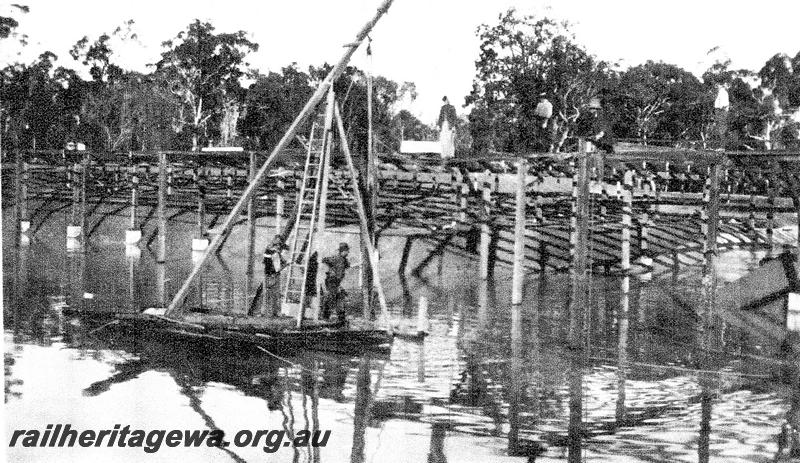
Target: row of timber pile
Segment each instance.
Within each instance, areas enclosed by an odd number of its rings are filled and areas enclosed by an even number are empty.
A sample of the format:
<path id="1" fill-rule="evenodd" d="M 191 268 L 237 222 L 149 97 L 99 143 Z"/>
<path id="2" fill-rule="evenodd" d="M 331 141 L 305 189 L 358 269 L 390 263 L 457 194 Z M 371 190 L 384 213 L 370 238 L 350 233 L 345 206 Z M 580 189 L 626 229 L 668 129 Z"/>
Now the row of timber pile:
<path id="1" fill-rule="evenodd" d="M 436 240 L 448 240 L 447 246 L 474 252 L 481 223 L 489 223 L 492 231 L 492 250 L 497 262 L 510 262 L 516 187 L 513 158 L 460 161 L 446 165 L 434 159 L 393 156 L 382 156 L 378 163 L 378 206 L 376 220 L 380 234 L 395 233 Z M 608 270 L 618 267 L 624 198 L 629 191 L 632 201 L 632 257 L 649 256 L 665 266 L 673 266 L 679 253 L 682 264 L 700 263 L 702 255 L 701 212 L 710 161 L 679 156 L 664 160 L 647 156 L 615 155 L 593 164 L 590 230 L 592 264 Z M 125 214 L 133 189 L 144 212 L 142 228 L 146 227 L 158 200 L 158 163 L 156 154 L 102 155 L 74 152 L 54 151 L 19 154 L 23 161 L 3 163 L 4 207 L 12 203 L 17 166 L 21 165 L 28 202 L 39 207 L 31 215 L 46 216 L 47 209 L 81 196 L 75 190 L 84 187 L 89 216 L 101 205 L 117 205 L 114 213 Z M 767 243 L 776 213 L 796 213 L 800 165 L 792 156 L 762 158 L 739 156 L 725 160 L 720 186 L 721 219 L 719 241 L 721 247 Z M 568 269 L 570 261 L 571 214 L 573 202 L 574 160 L 564 156 L 530 158 L 527 182 L 527 249 L 530 268 Z M 203 203 L 210 229 L 229 210 L 248 183 L 249 153 L 222 154 L 168 153 L 167 200 L 174 221 L 197 212 L 198 201 Z M 302 174 L 302 152 L 288 153 L 261 186 L 255 204 L 257 217 L 274 216 L 280 196 L 285 217 L 291 213 Z M 329 184 L 327 226 L 355 224 L 346 170 L 335 161 Z M 264 160 L 263 154 L 255 155 L 256 164 Z M 88 166 L 85 177 L 81 168 Z"/>

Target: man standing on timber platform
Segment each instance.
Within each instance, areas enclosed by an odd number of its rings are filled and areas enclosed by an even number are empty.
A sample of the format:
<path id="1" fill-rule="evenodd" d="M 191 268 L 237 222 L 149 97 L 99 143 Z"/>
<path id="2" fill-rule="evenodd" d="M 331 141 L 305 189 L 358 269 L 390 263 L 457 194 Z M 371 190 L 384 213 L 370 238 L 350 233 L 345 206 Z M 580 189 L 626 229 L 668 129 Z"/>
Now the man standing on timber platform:
<path id="1" fill-rule="evenodd" d="M 577 124 L 578 128 L 578 135 L 586 138 L 586 140 L 594 144 L 598 149 L 608 153 L 614 153 L 612 125 L 603 110 L 600 99 L 595 97 L 591 99 L 588 109 L 588 114 L 580 118 Z"/>
<path id="2" fill-rule="evenodd" d="M 321 262 L 328 266 L 325 281 L 325 287 L 326 291 L 323 301 L 322 318 L 328 319 L 332 312 L 335 312 L 340 322 L 345 322 L 345 311 L 343 293 L 340 286 L 345 276 L 346 270 L 351 266 L 347 258 L 349 251 L 349 246 L 343 242 L 339 244 L 337 255 L 325 257 Z"/>
<path id="3" fill-rule="evenodd" d="M 450 104 L 447 95 L 442 98 L 443 104 L 441 108 L 437 124 L 440 130 L 440 140 L 442 152 L 441 153 L 443 160 L 452 159 L 455 155 L 455 131 L 458 120 L 454 106 Z"/>
<path id="4" fill-rule="evenodd" d="M 555 127 L 551 124 L 551 120 L 553 113 L 553 105 L 546 97 L 546 92 L 539 93 L 539 99 L 534 111 L 536 119 L 536 143 L 535 150 L 539 152 L 550 152 L 553 144 L 554 135 L 552 128 Z"/>
<path id="5" fill-rule="evenodd" d="M 714 103 L 714 130 L 712 134 L 713 144 L 712 148 L 719 149 L 723 149 L 727 148 L 728 140 L 728 127 L 729 109 L 730 105 L 729 100 L 729 95 L 726 84 L 717 84 L 717 92 Z"/>
<path id="6" fill-rule="evenodd" d="M 264 281 L 263 290 L 264 304 L 261 316 L 267 316 L 271 314 L 273 317 L 278 316 L 280 309 L 280 274 L 286 263 L 282 253 L 285 248 L 279 236 L 276 236 L 264 251 Z"/>

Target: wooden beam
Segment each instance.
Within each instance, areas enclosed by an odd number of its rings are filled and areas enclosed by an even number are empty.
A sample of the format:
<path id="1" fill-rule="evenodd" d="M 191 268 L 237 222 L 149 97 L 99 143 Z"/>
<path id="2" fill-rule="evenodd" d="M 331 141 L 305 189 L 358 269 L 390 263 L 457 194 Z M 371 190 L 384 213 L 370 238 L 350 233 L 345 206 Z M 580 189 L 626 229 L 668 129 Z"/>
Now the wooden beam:
<path id="1" fill-rule="evenodd" d="M 255 238 L 255 199 L 251 198 L 248 202 L 247 207 L 247 253 L 248 259 L 246 272 L 248 286 L 254 273 Z M 255 152 L 250 152 L 248 179 L 251 183 L 255 176 L 257 168 L 257 161 Z M 249 296 L 249 291 L 247 293 Z"/>
<path id="2" fill-rule="evenodd" d="M 374 27 L 380 18 L 386 13 L 394 0 L 384 0 L 373 17 L 361 29 L 352 43 L 346 45 L 346 50 L 339 60 L 319 86 L 277 144 L 222 224 L 222 230 L 220 234 L 216 235 L 183 284 L 170 303 L 164 315 L 168 316 L 175 312 L 187 295 L 194 281 L 199 275 L 205 265 L 221 244 L 224 238 L 231 230 L 245 206 L 261 184 L 270 167 L 278 156 L 291 142 L 301 125 L 313 111 L 337 78 L 341 75 L 350 59 L 358 47 Z"/>
<path id="3" fill-rule="evenodd" d="M 381 316 L 384 317 L 388 316 L 388 309 L 385 296 L 379 274 L 379 263 L 377 254 L 372 243 L 369 238 L 367 217 L 362 196 L 358 186 L 358 179 L 357 172 L 349 148 L 339 108 L 338 103 L 334 107 L 336 122 L 340 137 L 340 142 L 352 179 L 351 183 L 360 223 L 362 242 L 367 252 L 372 271 L 373 283 L 378 295 L 378 298 L 381 309 Z"/>
<path id="4" fill-rule="evenodd" d="M 166 215 L 167 187 L 167 155 L 162 152 L 159 156 L 158 189 L 158 203 L 157 207 L 158 233 L 158 248 L 157 263 L 164 263 L 166 260 Z M 162 297 L 159 301 L 163 304 L 164 301 Z"/>
<path id="5" fill-rule="evenodd" d="M 717 241 L 719 218 L 720 190 L 720 180 L 722 169 L 722 165 L 718 163 L 710 167 L 709 173 L 706 208 L 706 224 L 705 228 L 706 232 L 704 250 L 707 253 L 717 254 L 718 250 Z"/>

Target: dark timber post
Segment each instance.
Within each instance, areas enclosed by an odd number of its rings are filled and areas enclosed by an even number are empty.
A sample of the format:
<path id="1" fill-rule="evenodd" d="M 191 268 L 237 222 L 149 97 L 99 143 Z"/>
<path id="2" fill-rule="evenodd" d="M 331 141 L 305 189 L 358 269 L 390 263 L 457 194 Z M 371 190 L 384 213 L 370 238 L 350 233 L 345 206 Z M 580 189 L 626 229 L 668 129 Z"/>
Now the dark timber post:
<path id="1" fill-rule="evenodd" d="M 15 178 L 15 218 L 16 242 L 19 243 L 21 233 L 23 232 L 22 221 L 24 220 L 23 216 L 24 212 L 23 199 L 23 177 L 24 163 L 22 151 L 17 148 L 16 155 Z"/>
<path id="2" fill-rule="evenodd" d="M 88 179 L 88 170 L 90 166 L 90 159 L 89 154 L 84 154 L 82 158 L 81 167 L 81 192 L 79 224 L 83 235 L 85 229 L 86 221 L 87 185 Z"/>
<path id="3" fill-rule="evenodd" d="M 248 258 L 247 263 L 247 268 L 246 272 L 248 286 L 254 273 L 255 234 L 255 207 L 254 198 L 251 198 L 247 205 L 247 228 L 248 232 L 247 237 L 247 254 Z M 251 182 L 255 176 L 257 169 L 255 152 L 250 152 L 249 157 L 249 163 L 248 182 Z"/>
<path id="4" fill-rule="evenodd" d="M 368 74 L 368 136 L 367 151 L 360 174 L 364 191 L 363 199 L 366 216 L 368 235 L 366 239 L 371 245 L 377 251 L 378 247 L 375 238 L 375 216 L 377 204 L 376 173 L 375 162 L 373 150 L 372 125 L 372 83 L 371 74 Z M 362 258 L 361 276 L 362 286 L 363 314 L 364 318 L 371 318 L 373 311 L 373 275 L 369 258 Z M 361 250 L 362 256 L 367 256 L 366 241 L 362 240 Z M 368 53 L 372 52 L 368 48 Z"/>
<path id="5" fill-rule="evenodd" d="M 276 204 L 274 225 L 275 231 L 276 236 L 282 234 L 282 219 L 284 212 L 285 201 L 284 192 L 284 181 L 282 177 L 279 177 L 277 181 L 277 189 Z"/>
<path id="6" fill-rule="evenodd" d="M 777 185 L 774 184 L 772 175 L 768 180 L 767 194 L 768 208 L 766 217 L 767 221 L 767 227 L 766 232 L 769 249 L 769 256 L 774 255 L 774 241 L 775 215 L 774 211 L 775 205 L 775 198 Z"/>
<path id="7" fill-rule="evenodd" d="M 30 224 L 28 210 L 28 184 L 29 176 L 28 165 L 23 156 L 21 166 L 18 163 L 18 168 L 21 167 L 21 177 L 20 194 L 18 198 L 20 210 L 20 214 L 18 220 L 21 232 L 24 233 L 30 228 Z"/>
<path id="8" fill-rule="evenodd" d="M 159 160 L 158 181 L 158 203 L 157 207 L 158 233 L 158 250 L 157 263 L 164 263 L 166 260 L 166 214 L 167 188 L 167 154 L 159 151 L 158 156 Z"/>
<path id="9" fill-rule="evenodd" d="M 709 170 L 709 176 L 707 182 L 707 188 L 704 214 L 706 221 L 704 229 L 705 233 L 704 240 L 704 253 L 717 255 L 717 240 L 719 216 L 719 211 L 720 189 L 719 189 L 722 166 L 716 162 Z"/>
<path id="10" fill-rule="evenodd" d="M 573 285 L 572 308 L 570 315 L 570 345 L 574 348 L 578 348 L 582 345 L 583 323 L 587 302 L 587 271 L 589 266 L 588 245 L 589 219 L 589 185 L 588 156 L 585 142 L 581 139 L 578 157 L 578 166 L 576 174 L 575 203 L 574 209 L 576 226 L 575 239 Z"/>

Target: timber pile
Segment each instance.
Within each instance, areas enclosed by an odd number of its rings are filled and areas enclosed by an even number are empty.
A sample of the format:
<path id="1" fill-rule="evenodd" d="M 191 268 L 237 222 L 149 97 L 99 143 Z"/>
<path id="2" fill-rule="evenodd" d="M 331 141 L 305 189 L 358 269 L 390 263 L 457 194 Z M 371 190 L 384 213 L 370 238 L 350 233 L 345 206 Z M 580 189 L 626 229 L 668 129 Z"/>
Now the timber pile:
<path id="1" fill-rule="evenodd" d="M 590 232 L 590 262 L 599 271 L 619 271 L 621 267 L 622 195 L 631 192 L 632 261 L 649 256 L 662 267 L 702 264 L 701 211 L 709 164 L 725 161 L 720 184 L 720 247 L 769 246 L 779 214 L 798 212 L 796 167 L 800 159 L 796 153 L 726 153 L 661 150 L 605 155 L 600 169 L 593 169 Z M 515 177 L 509 159 L 478 159 L 455 162 L 445 166 L 433 159 L 386 155 L 379 161 L 377 222 L 378 236 L 401 234 L 412 240 L 423 238 L 435 247 L 447 240 L 443 248 L 474 253 L 480 226 L 488 223 L 492 236 L 493 263 L 512 263 Z M 153 153 L 131 153 L 126 156 L 54 151 L 22 153 L 22 179 L 26 188 L 26 208 L 33 232 L 53 214 L 72 206 L 72 216 L 87 215 L 89 236 L 108 215 L 130 214 L 131 196 L 136 189 L 136 206 L 142 215 L 138 227 L 146 228 L 158 204 L 158 164 Z M 570 265 L 572 193 L 575 166 L 569 155 L 529 156 L 530 171 L 526 179 L 527 269 L 566 271 Z M 193 218 L 201 202 L 208 229 L 213 228 L 249 183 L 248 153 L 168 153 L 166 201 L 174 220 Z M 299 150 L 287 150 L 256 192 L 254 203 L 254 217 L 274 217 L 281 202 L 284 216 L 293 209 L 302 174 Z M 348 171 L 334 165 L 327 197 L 329 226 L 355 225 Z M 3 207 L 14 204 L 17 164 L 3 164 Z M 81 187 L 87 204 L 83 212 L 75 203 Z M 648 241 L 643 248 L 641 236 L 644 229 Z M 92 217 L 97 210 L 104 210 L 104 217 Z M 255 153 L 256 164 L 263 158 L 263 153 Z M 488 188 L 488 203 L 481 195 Z M 83 165 L 87 170 L 83 186 Z M 630 185 L 623 185 L 627 175 Z"/>

